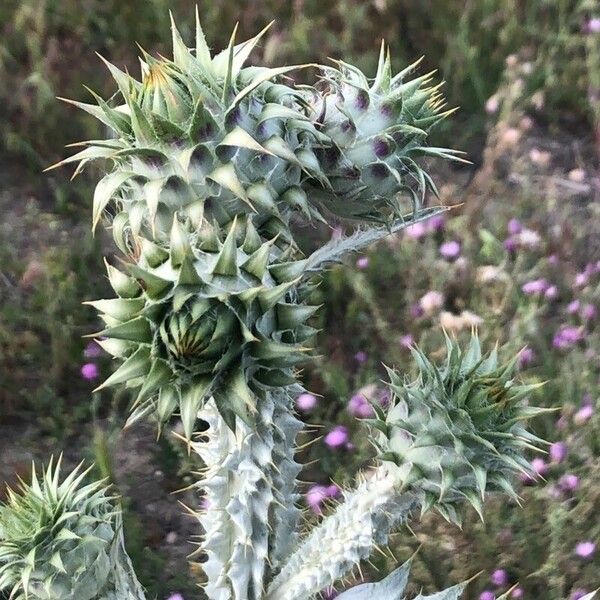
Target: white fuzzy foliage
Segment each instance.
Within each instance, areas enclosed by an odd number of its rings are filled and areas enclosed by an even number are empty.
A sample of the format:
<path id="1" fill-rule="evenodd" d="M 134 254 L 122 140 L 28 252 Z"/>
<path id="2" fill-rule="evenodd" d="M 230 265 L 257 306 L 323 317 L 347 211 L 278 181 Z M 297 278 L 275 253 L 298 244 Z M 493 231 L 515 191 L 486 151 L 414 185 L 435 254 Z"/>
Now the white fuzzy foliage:
<path id="1" fill-rule="evenodd" d="M 205 538 L 202 547 L 208 558 L 203 567 L 207 577 L 206 592 L 212 600 L 260 600 L 264 595 L 264 585 L 269 559 L 274 566 L 278 558 L 283 558 L 294 541 L 294 532 L 298 518 L 295 489 L 296 477 L 300 469 L 293 456 L 296 435 L 301 427 L 291 411 L 291 401 L 287 393 L 283 392 L 257 400 L 258 413 L 256 426 L 252 429 L 238 419 L 235 433 L 225 424 L 212 399 L 202 410 L 199 416 L 209 423 L 209 429 L 201 441 L 192 445 L 206 465 L 206 475 L 198 485 L 206 492 L 206 509 L 198 516 L 205 532 Z"/>
<path id="2" fill-rule="evenodd" d="M 327 517 L 309 533 L 286 563 L 284 567 L 268 588 L 267 600 L 306 600 L 313 597 L 325 588 L 332 585 L 350 573 L 362 559 L 368 558 L 376 545 L 385 543 L 393 526 L 405 520 L 418 503 L 417 497 L 410 494 L 397 495 L 399 480 L 393 469 L 378 467 L 353 490 L 344 493 L 344 500 L 331 515 Z"/>

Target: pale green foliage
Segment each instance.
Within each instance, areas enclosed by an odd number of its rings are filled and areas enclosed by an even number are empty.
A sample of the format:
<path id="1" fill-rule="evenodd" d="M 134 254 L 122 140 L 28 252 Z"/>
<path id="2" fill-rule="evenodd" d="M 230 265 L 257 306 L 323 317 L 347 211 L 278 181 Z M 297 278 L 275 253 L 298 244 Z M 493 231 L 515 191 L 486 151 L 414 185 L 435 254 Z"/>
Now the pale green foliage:
<path id="1" fill-rule="evenodd" d="M 303 537 L 298 535 L 295 446 L 300 424 L 293 414 L 293 398 L 301 391 L 296 368 L 309 349 L 314 330 L 307 322 L 317 308 L 308 304 L 315 277 L 344 256 L 444 209 L 423 207 L 423 197 L 436 186 L 417 160 L 424 155 L 457 160 L 457 152 L 427 146 L 428 131 L 449 113 L 429 75 L 410 79 L 415 64 L 394 75 L 384 46 L 374 80 L 341 60 L 333 67 L 320 67 L 321 81 L 314 87 L 297 85 L 287 76 L 300 67 L 265 68 L 244 66 L 263 33 L 236 46 L 234 31 L 228 49 L 212 57 L 198 22 L 194 49 L 187 48 L 173 23 L 173 58 L 143 56 L 141 82 L 107 62 L 119 90 L 108 102 L 94 94 L 95 104 L 73 103 L 96 117 L 112 131 L 111 139 L 83 142 L 84 149 L 61 163 L 78 163 L 76 174 L 92 160 L 107 159 L 111 168 L 94 189 L 92 227 L 110 212 L 113 237 L 125 258 L 122 270 L 107 264 L 108 276 L 117 297 L 91 302 L 105 323 L 99 343 L 122 364 L 101 387 L 121 384 L 138 389 L 129 422 L 149 414 L 163 427 L 175 413 L 180 414 L 186 439 L 206 465 L 197 487 L 205 493 L 206 508 L 198 516 L 206 535 L 199 549 L 205 556 L 206 591 L 211 600 L 307 600 L 345 577 L 416 510 L 434 507 L 451 520 L 458 521 L 457 501 L 465 498 L 479 510 L 486 489 L 511 490 L 507 475 L 527 468 L 522 449 L 537 441 L 519 423 L 537 412 L 520 404 L 528 389 L 512 385 L 512 366 L 498 367 L 494 353 L 484 361 L 475 337 L 466 353 L 449 341 L 447 365 L 439 370 L 415 349 L 414 355 L 421 372 L 418 382 L 406 385 L 392 372 L 391 387 L 396 396 L 390 411 L 371 422 L 381 461 L 362 476 L 335 511 Z M 142 598 L 122 548 L 120 524 L 99 486 L 78 488 L 77 473 L 58 488 L 58 474 L 49 469 L 41 488 L 36 480 L 10 501 L 2 516 L 3 567 L 1 584 L 37 598 Z M 348 237 L 333 240 L 305 258 L 294 240 L 292 221 L 333 223 L 338 218 L 355 220 L 360 226 Z M 400 598 L 408 575 L 407 564 L 385 581 L 345 593 L 347 598 Z M 48 526 L 36 530 L 40 502 L 71 507 Z M 458 586 L 429 598 L 455 600 L 463 588 Z M 210 425 L 202 436 L 194 436 L 198 415 Z"/>
<path id="2" fill-rule="evenodd" d="M 22 483 L 18 491 L 9 490 L 7 503 L 0 507 L 0 590 L 7 590 L 15 600 L 70 600 L 75 598 L 82 600 L 144 600 L 144 595 L 130 565 L 123 543 L 120 511 L 101 482 L 84 485 L 83 481 L 87 474 L 78 467 L 61 482 L 60 477 L 60 459 L 55 467 L 51 461 L 39 479 L 33 468 L 31 484 Z"/>

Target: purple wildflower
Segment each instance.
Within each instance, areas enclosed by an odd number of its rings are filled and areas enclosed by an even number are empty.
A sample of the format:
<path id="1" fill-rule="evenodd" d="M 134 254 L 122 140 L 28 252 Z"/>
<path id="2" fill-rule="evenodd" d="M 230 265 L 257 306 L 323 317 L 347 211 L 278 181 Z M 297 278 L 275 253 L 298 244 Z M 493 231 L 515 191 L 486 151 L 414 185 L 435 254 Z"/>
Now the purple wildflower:
<path id="1" fill-rule="evenodd" d="M 426 225 L 428 231 L 433 232 L 439 232 L 443 230 L 445 226 L 445 218 L 441 215 L 436 215 L 427 220 Z"/>
<path id="2" fill-rule="evenodd" d="M 511 253 L 515 252 L 518 248 L 518 241 L 516 237 L 512 236 L 506 238 L 503 243 L 503 246 L 506 251 Z"/>
<path id="3" fill-rule="evenodd" d="M 442 244 L 439 249 L 440 255 L 444 258 L 449 260 L 453 260 L 457 258 L 460 254 L 461 250 L 461 246 L 459 242 L 455 241 L 449 241 Z"/>
<path id="4" fill-rule="evenodd" d="M 557 349 L 566 349 L 572 347 L 583 339 L 583 333 L 581 329 L 576 326 L 562 326 L 556 333 L 553 339 L 553 346 Z"/>
<path id="5" fill-rule="evenodd" d="M 317 398 L 313 394 L 307 393 L 303 393 L 298 396 L 296 400 L 296 406 L 300 411 L 305 412 L 310 412 L 316 407 L 317 403 Z"/>
<path id="6" fill-rule="evenodd" d="M 579 312 L 581 305 L 580 300 L 576 299 L 572 301 L 567 305 L 567 313 L 570 314 L 576 314 Z"/>
<path id="7" fill-rule="evenodd" d="M 546 279 L 541 278 L 539 279 L 530 281 L 525 283 L 521 288 L 523 292 L 527 295 L 539 295 L 544 293 L 548 289 L 549 285 Z"/>
<path id="8" fill-rule="evenodd" d="M 581 425 L 587 422 L 593 416 L 594 410 L 593 405 L 586 403 L 581 406 L 581 407 L 575 414 L 573 417 L 574 424 Z"/>
<path id="9" fill-rule="evenodd" d="M 333 428 L 324 438 L 324 442 L 329 448 L 336 449 L 344 446 L 349 439 L 349 435 L 347 427 L 340 425 Z"/>
<path id="10" fill-rule="evenodd" d="M 405 348 L 409 348 L 414 345 L 414 338 L 412 334 L 406 334 L 399 337 L 400 345 Z"/>
<path id="11" fill-rule="evenodd" d="M 553 300 L 557 298 L 558 296 L 558 289 L 556 285 L 550 285 L 546 290 L 544 294 L 545 298 L 549 300 Z"/>
<path id="12" fill-rule="evenodd" d="M 80 372 L 83 378 L 90 381 L 97 379 L 99 375 L 99 369 L 95 363 L 86 363 L 81 367 Z"/>
<path id="13" fill-rule="evenodd" d="M 575 287 L 584 287 L 588 284 L 589 280 L 589 275 L 586 271 L 578 273 L 575 277 L 574 284 Z"/>
<path id="14" fill-rule="evenodd" d="M 369 418 L 375 415 L 374 410 L 372 406 L 364 395 L 359 393 L 352 396 L 348 404 L 348 411 L 354 416 L 358 418 Z"/>
<path id="15" fill-rule="evenodd" d="M 547 464 L 544 459 L 539 457 L 535 457 L 531 462 L 531 467 L 535 475 L 542 477 L 546 473 L 548 468 Z"/>
<path id="16" fill-rule="evenodd" d="M 595 320 L 597 316 L 597 310 L 595 306 L 591 304 L 587 304 L 583 306 L 582 313 L 582 317 L 586 320 Z"/>
<path id="17" fill-rule="evenodd" d="M 585 21 L 582 27 L 583 33 L 591 34 L 600 33 L 600 18 L 596 17 L 591 17 Z"/>
<path id="18" fill-rule="evenodd" d="M 584 541 L 577 544 L 575 548 L 574 553 L 579 557 L 585 559 L 591 558 L 594 554 L 596 550 L 596 544 L 590 541 Z"/>
<path id="19" fill-rule="evenodd" d="M 368 359 L 368 355 L 366 352 L 362 351 L 358 351 L 354 356 L 355 360 L 360 364 L 362 364 L 366 363 Z"/>
<path id="20" fill-rule="evenodd" d="M 313 512 L 318 515 L 322 514 L 322 503 L 326 500 L 327 496 L 327 486 L 319 485 L 312 485 L 309 489 L 305 496 L 306 503 Z"/>
<path id="21" fill-rule="evenodd" d="M 517 587 L 512 590 L 511 595 L 512 598 L 519 599 L 523 598 L 524 594 L 524 592 L 522 588 L 521 587 Z"/>
<path id="22" fill-rule="evenodd" d="M 508 223 L 507 226 L 507 230 L 510 235 L 516 235 L 522 232 L 523 227 L 521 223 L 518 219 L 514 218 L 511 218 Z"/>
<path id="23" fill-rule="evenodd" d="M 523 369 L 529 365 L 533 362 L 535 358 L 535 354 L 533 350 L 526 346 L 521 351 L 518 358 L 518 362 L 519 368 Z"/>
<path id="24" fill-rule="evenodd" d="M 369 264 L 369 258 L 367 257 L 360 257 L 356 262 L 356 264 L 357 268 L 362 270 L 367 268 Z"/>
<path id="25" fill-rule="evenodd" d="M 479 600 L 495 600 L 495 596 L 494 592 L 488 590 L 484 590 L 481 594 L 480 593 Z"/>
<path id="26" fill-rule="evenodd" d="M 421 222 L 418 222 L 406 227 L 405 232 L 407 236 L 413 239 L 418 240 L 420 239 L 427 233 L 425 225 Z"/>
<path id="27" fill-rule="evenodd" d="M 574 590 L 573 590 L 570 597 L 570 600 L 581 600 L 584 596 L 588 594 L 587 590 L 579 588 L 578 588 Z"/>
<path id="28" fill-rule="evenodd" d="M 564 461 L 568 453 L 568 449 L 566 443 L 562 442 L 556 442 L 551 444 L 549 452 L 551 459 L 553 463 L 559 463 Z"/>
<path id="29" fill-rule="evenodd" d="M 508 581 L 508 573 L 503 569 L 497 569 L 492 572 L 490 578 L 490 582 L 497 587 L 503 587 L 507 585 Z"/>
<path id="30" fill-rule="evenodd" d="M 167 598 L 167 600 L 184 600 L 184 596 L 179 593 L 174 593 Z"/>
<path id="31" fill-rule="evenodd" d="M 561 489 L 565 492 L 573 492 L 579 487 L 580 481 L 579 479 L 575 474 L 567 473 L 562 476 L 559 481 L 559 485 Z"/>

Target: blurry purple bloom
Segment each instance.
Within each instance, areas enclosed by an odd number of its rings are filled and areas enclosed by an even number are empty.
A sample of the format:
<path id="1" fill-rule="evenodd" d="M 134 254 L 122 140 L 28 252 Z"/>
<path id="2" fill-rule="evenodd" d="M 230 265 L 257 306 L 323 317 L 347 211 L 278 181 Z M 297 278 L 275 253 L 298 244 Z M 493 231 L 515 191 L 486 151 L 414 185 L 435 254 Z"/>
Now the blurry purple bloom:
<path id="1" fill-rule="evenodd" d="M 414 338 L 412 334 L 407 334 L 400 336 L 400 345 L 405 348 L 409 348 L 414 345 Z"/>
<path id="2" fill-rule="evenodd" d="M 360 257 L 356 262 L 356 264 L 357 268 L 362 270 L 367 268 L 369 264 L 369 258 L 367 257 Z"/>
<path id="3" fill-rule="evenodd" d="M 461 250 L 461 246 L 459 242 L 455 241 L 449 241 L 442 244 L 439 249 L 440 255 L 446 259 L 451 260 L 456 259 L 460 254 Z"/>
<path id="4" fill-rule="evenodd" d="M 553 339 L 553 346 L 557 349 L 566 349 L 571 347 L 583 339 L 583 333 L 580 328 L 573 326 L 562 326 L 556 333 Z"/>
<path id="5" fill-rule="evenodd" d="M 557 266 L 559 263 L 559 257 L 555 254 L 553 254 L 548 257 L 548 263 L 552 266 Z"/>
<path id="6" fill-rule="evenodd" d="M 595 320 L 597 316 L 597 310 L 595 306 L 591 304 L 587 304 L 583 306 L 582 313 L 582 317 L 586 320 Z"/>
<path id="7" fill-rule="evenodd" d="M 574 285 L 576 287 L 583 287 L 587 285 L 589 281 L 589 274 L 585 272 L 580 272 L 575 276 Z"/>
<path id="8" fill-rule="evenodd" d="M 497 569 L 492 572 L 490 578 L 490 582 L 497 587 L 503 587 L 507 585 L 508 581 L 508 573 L 503 569 Z"/>
<path id="9" fill-rule="evenodd" d="M 431 232 L 439 232 L 443 230 L 445 226 L 445 218 L 440 215 L 436 215 L 426 221 L 427 230 Z"/>
<path id="10" fill-rule="evenodd" d="M 591 17 L 584 22 L 582 26 L 582 32 L 584 33 L 591 34 L 600 33 L 600 18 L 596 17 Z"/>
<path id="11" fill-rule="evenodd" d="M 584 559 L 591 558 L 595 552 L 596 548 L 596 544 L 590 541 L 585 541 L 577 544 L 574 551 L 577 556 Z"/>
<path id="12" fill-rule="evenodd" d="M 534 351 L 530 348 L 526 346 L 521 351 L 518 358 L 518 364 L 521 369 L 526 367 L 534 361 L 535 355 Z"/>
<path id="13" fill-rule="evenodd" d="M 567 426 L 568 424 L 568 420 L 565 415 L 563 415 L 557 419 L 555 423 L 555 425 L 556 429 L 560 431 L 564 430 Z"/>
<path id="14" fill-rule="evenodd" d="M 544 295 L 546 299 L 551 300 L 553 300 L 557 298 L 558 294 L 558 289 L 556 285 L 550 285 L 546 290 Z"/>
<path id="15" fill-rule="evenodd" d="M 296 402 L 296 406 L 300 411 L 305 412 L 309 412 L 313 410 L 316 406 L 318 402 L 316 397 L 312 394 L 308 393 L 302 393 L 297 397 Z"/>
<path id="16" fill-rule="evenodd" d="M 322 514 L 322 504 L 328 496 L 327 492 L 328 488 L 327 486 L 319 485 L 312 485 L 309 489 L 305 496 L 306 503 L 313 512 L 318 515 Z"/>
<path id="17" fill-rule="evenodd" d="M 530 281 L 525 283 L 521 288 L 523 292 L 527 295 L 536 295 L 543 294 L 548 288 L 548 284 L 547 279 L 541 278 L 539 279 Z"/>
<path id="18" fill-rule="evenodd" d="M 89 359 L 92 358 L 99 358 L 102 354 L 102 349 L 99 344 L 95 341 L 90 341 L 86 346 L 83 353 L 84 357 Z"/>
<path id="19" fill-rule="evenodd" d="M 480 593 L 479 600 L 495 600 L 495 596 L 494 592 L 488 590 L 484 590 L 481 594 Z"/>
<path id="20" fill-rule="evenodd" d="M 95 363 L 86 363 L 81 367 L 80 372 L 83 378 L 90 381 L 98 378 L 99 374 L 99 369 Z"/>
<path id="21" fill-rule="evenodd" d="M 413 318 L 418 318 L 423 316 L 424 312 L 424 311 L 420 304 L 413 304 L 410 308 L 410 316 Z"/>
<path id="22" fill-rule="evenodd" d="M 179 593 L 174 593 L 167 598 L 167 600 L 184 600 L 184 596 Z"/>
<path id="23" fill-rule="evenodd" d="M 520 599 L 524 597 L 524 592 L 522 588 L 520 587 L 515 587 L 511 593 L 511 597 L 516 599 Z"/>
<path id="24" fill-rule="evenodd" d="M 559 463 L 565 460 L 568 453 L 568 449 L 566 443 L 562 442 L 556 442 L 551 444 L 549 452 L 551 459 L 553 463 Z"/>
<path id="25" fill-rule="evenodd" d="M 354 356 L 355 360 L 360 364 L 364 364 L 368 359 L 368 355 L 367 353 L 363 351 L 358 351 Z"/>
<path id="26" fill-rule="evenodd" d="M 419 303 L 424 313 L 428 315 L 432 314 L 442 307 L 444 302 L 444 296 L 440 291 L 431 290 L 424 294 L 421 298 Z"/>
<path id="27" fill-rule="evenodd" d="M 373 408 L 369 401 L 365 397 L 364 395 L 359 393 L 352 396 L 348 404 L 348 411 L 354 416 L 358 418 L 368 418 L 373 417 L 375 413 Z"/>
<path id="28" fill-rule="evenodd" d="M 355 444 L 350 441 L 347 441 L 345 445 L 345 449 L 350 452 L 354 451 L 356 448 Z"/>
<path id="29" fill-rule="evenodd" d="M 567 306 L 567 312 L 570 314 L 575 314 L 579 312 L 581 304 L 579 300 L 575 300 L 571 301 Z"/>
<path id="30" fill-rule="evenodd" d="M 503 243 L 503 246 L 506 251 L 511 252 L 511 253 L 516 251 L 518 247 L 518 240 L 513 236 L 506 238 Z"/>
<path id="31" fill-rule="evenodd" d="M 336 484 L 332 484 L 328 486 L 327 485 L 326 492 L 327 497 L 332 498 L 338 497 L 340 495 L 341 491 L 340 487 Z"/>
<path id="32" fill-rule="evenodd" d="M 510 235 L 516 235 L 522 232 L 523 227 L 521 223 L 518 219 L 514 218 L 511 218 L 508 223 L 507 226 L 507 230 Z"/>
<path id="33" fill-rule="evenodd" d="M 579 588 L 577 588 L 572 592 L 569 600 L 579 600 L 588 594 L 587 590 Z"/>
<path id="34" fill-rule="evenodd" d="M 421 239 L 426 233 L 426 229 L 425 225 L 421 222 L 417 222 L 409 226 L 405 229 L 406 235 L 411 238 L 417 240 Z"/>
<path id="35" fill-rule="evenodd" d="M 593 406 L 590 404 L 584 404 L 575 414 L 573 417 L 574 422 L 579 425 L 586 423 L 593 416 L 594 410 Z"/>
<path id="36" fill-rule="evenodd" d="M 539 457 L 535 457 L 531 462 L 531 467 L 534 472 L 537 476 L 542 476 L 546 473 L 548 468 L 547 464 L 544 459 Z"/>
<path id="37" fill-rule="evenodd" d="M 329 447 L 335 449 L 345 445 L 349 439 L 349 435 L 347 427 L 340 425 L 335 427 L 326 435 L 324 439 L 324 443 Z"/>
<path id="38" fill-rule="evenodd" d="M 562 476 L 559 481 L 559 485 L 562 490 L 566 492 L 572 492 L 576 490 L 579 486 L 580 482 L 579 478 L 573 474 L 567 473 Z"/>

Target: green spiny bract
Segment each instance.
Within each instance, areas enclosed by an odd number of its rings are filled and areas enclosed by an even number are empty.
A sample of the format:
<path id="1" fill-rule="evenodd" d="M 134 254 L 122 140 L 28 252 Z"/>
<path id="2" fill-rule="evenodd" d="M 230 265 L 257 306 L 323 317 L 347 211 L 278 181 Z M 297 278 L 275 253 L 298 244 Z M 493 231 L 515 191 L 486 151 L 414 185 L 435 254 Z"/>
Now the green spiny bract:
<path id="1" fill-rule="evenodd" d="M 321 168 L 330 186 L 313 186 L 308 196 L 331 212 L 344 218 L 381 222 L 387 222 L 405 213 L 407 197 L 414 210 L 418 208 L 427 189 L 437 194 L 434 183 L 427 173 L 417 162 L 422 156 L 434 156 L 454 160 L 461 160 L 453 150 L 425 146 L 429 130 L 453 111 L 440 112 L 444 105 L 438 86 L 427 87 L 432 80 L 430 75 L 407 79 L 418 63 L 411 65 L 393 77 L 390 58 L 383 45 L 375 80 L 369 80 L 358 68 L 338 60 L 337 67 L 321 67 L 323 72 L 322 89 L 313 95 L 311 102 L 316 114 L 316 122 L 332 143 L 315 148 L 315 152 Z"/>
<path id="2" fill-rule="evenodd" d="M 78 162 L 77 173 L 92 159 L 110 159 L 115 168 L 96 185 L 92 220 L 95 226 L 112 199 L 117 200 L 117 208 L 126 214 L 134 233 L 150 239 L 161 239 L 168 230 L 175 210 L 190 217 L 198 228 L 204 219 L 224 225 L 236 215 L 251 214 L 260 233 L 266 230 L 266 237 L 289 235 L 287 224 L 291 212 L 300 211 L 309 220 L 319 216 L 308 201 L 302 186 L 304 178 L 323 179 L 311 148 L 328 140 L 309 119 L 306 101 L 297 90 L 281 81 L 282 76 L 298 67 L 267 68 L 243 66 L 264 32 L 241 44 L 234 45 L 235 31 L 228 49 L 212 58 L 198 22 L 195 49 L 188 49 L 173 23 L 173 60 L 143 55 L 141 83 L 107 62 L 117 84 L 122 105 L 115 107 L 95 95 L 96 104 L 72 103 L 98 118 L 114 132 L 115 139 L 84 142 L 86 149 L 62 162 Z"/>
<path id="3" fill-rule="evenodd" d="M 91 600 L 99 598 L 106 600 L 143 600 L 143 594 L 132 572 L 122 544 L 122 533 L 120 512 L 102 484 L 98 482 L 82 486 L 86 473 L 77 468 L 60 483 L 60 460 L 55 467 L 51 460 L 46 470 L 39 479 L 33 470 L 31 484 L 22 483 L 19 491 L 8 490 L 8 501 L 0 507 L 0 590 L 8 592 L 16 600 Z"/>
<path id="4" fill-rule="evenodd" d="M 461 522 L 455 507 L 456 502 L 465 499 L 481 514 L 485 491 L 499 490 L 516 497 L 509 479 L 517 472 L 530 473 L 530 466 L 524 455 L 524 448 L 535 448 L 542 441 L 523 427 L 522 422 L 546 410 L 528 406 L 522 401 L 537 385 L 518 385 L 513 378 L 516 358 L 506 364 L 499 364 L 496 349 L 483 358 L 477 337 L 473 336 L 466 351 L 462 351 L 457 343 L 447 338 L 447 359 L 442 367 L 434 366 L 418 348 L 411 351 L 419 369 L 418 379 L 408 384 L 399 375 L 390 370 L 393 399 L 387 414 L 370 421 L 375 429 L 375 442 L 382 460 L 397 465 L 403 488 L 424 492 L 423 511 L 433 507 L 451 521 Z"/>
<path id="5" fill-rule="evenodd" d="M 305 358 L 308 349 L 304 344 L 315 330 L 304 323 L 317 308 L 301 302 L 306 290 L 300 280 L 305 261 L 289 261 L 289 252 L 280 250 L 275 241 L 261 242 L 250 218 L 235 218 L 221 240 L 222 228 L 205 223 L 198 232 L 175 217 L 173 221 L 170 239 L 165 248 L 147 240 L 142 241 L 137 262 L 128 266 L 128 275 L 109 266 L 109 278 L 119 298 L 90 302 L 101 312 L 107 328 L 98 334 L 103 337 L 99 342 L 107 351 L 125 362 L 102 386 L 124 383 L 139 389 L 132 420 L 152 412 L 162 425 L 178 409 L 181 415 L 186 436 L 192 436 L 197 412 L 207 398 L 213 396 L 221 414 L 233 430 L 236 415 L 247 423 L 252 423 L 256 396 L 263 396 L 270 389 L 295 383 L 293 367 Z"/>

